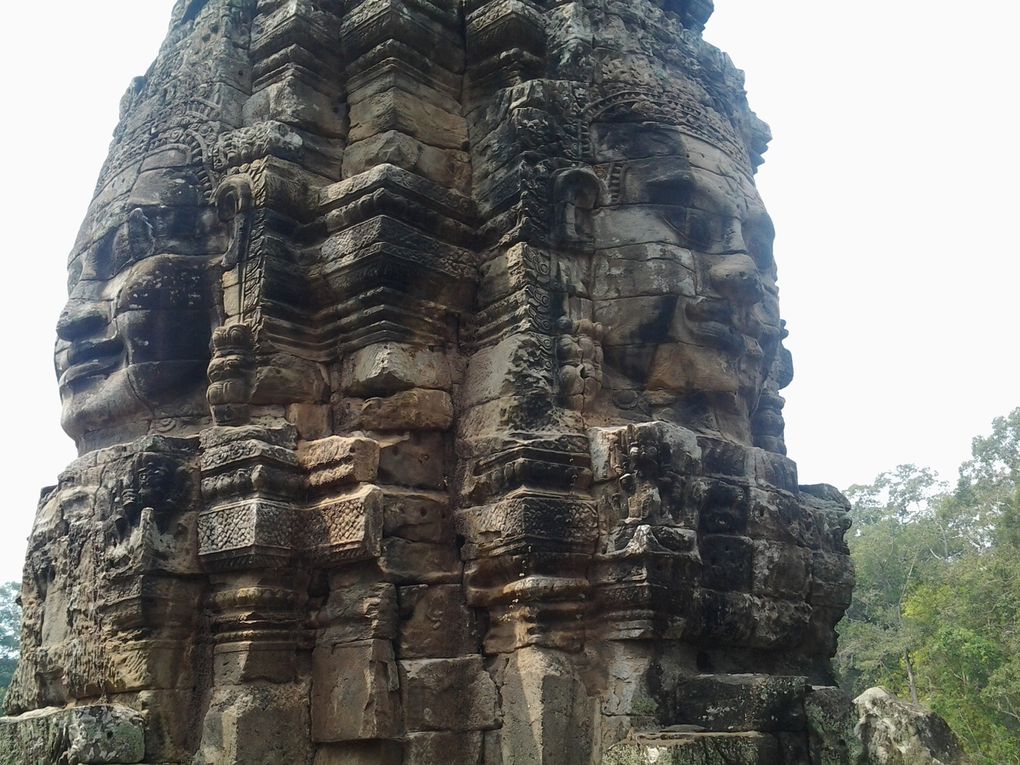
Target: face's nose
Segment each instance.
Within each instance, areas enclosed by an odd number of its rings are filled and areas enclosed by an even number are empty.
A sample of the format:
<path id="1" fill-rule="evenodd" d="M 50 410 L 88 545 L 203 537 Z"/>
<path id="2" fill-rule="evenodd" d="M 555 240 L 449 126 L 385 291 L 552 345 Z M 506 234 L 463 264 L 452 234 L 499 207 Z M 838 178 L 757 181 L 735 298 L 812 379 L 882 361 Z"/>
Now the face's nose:
<path id="1" fill-rule="evenodd" d="M 755 263 L 746 255 L 729 255 L 710 270 L 710 278 L 713 285 L 722 295 L 739 304 L 749 305 L 759 302 L 763 296 L 763 286 Z"/>
<path id="2" fill-rule="evenodd" d="M 89 336 L 103 329 L 109 323 L 108 310 L 105 304 L 101 303 L 81 301 L 71 299 L 63 309 L 57 323 L 57 334 L 60 339 L 69 342 Z"/>

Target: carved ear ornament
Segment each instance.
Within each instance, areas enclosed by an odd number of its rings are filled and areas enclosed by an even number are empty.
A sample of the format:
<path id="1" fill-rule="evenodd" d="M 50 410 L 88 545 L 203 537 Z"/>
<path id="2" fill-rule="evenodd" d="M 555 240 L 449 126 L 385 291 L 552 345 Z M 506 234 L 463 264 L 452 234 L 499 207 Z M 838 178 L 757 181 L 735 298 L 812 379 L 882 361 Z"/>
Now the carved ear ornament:
<path id="1" fill-rule="evenodd" d="M 229 288 L 236 291 L 235 303 L 238 314 L 231 319 L 223 309 L 221 319 L 225 324 L 215 331 L 212 340 L 213 357 L 210 368 L 214 369 L 218 357 L 249 357 L 252 351 L 252 330 L 244 321 L 245 312 L 244 308 L 246 273 L 252 237 L 255 204 L 252 181 L 247 175 L 234 175 L 223 180 L 214 192 L 214 202 L 219 220 L 230 228 L 229 242 L 220 263 L 225 272 L 237 268 L 236 287 Z"/>
<path id="2" fill-rule="evenodd" d="M 575 167 L 561 171 L 554 179 L 555 220 L 554 235 L 557 244 L 570 247 L 587 248 L 593 244 L 593 211 L 605 194 L 602 182 L 592 169 Z"/>
<path id="3" fill-rule="evenodd" d="M 214 195 L 214 201 L 220 221 L 232 226 L 230 242 L 223 258 L 223 266 L 229 270 L 241 264 L 243 269 L 243 261 L 246 255 L 250 241 L 253 204 L 253 194 L 250 180 L 243 176 L 232 176 L 221 182 Z"/>

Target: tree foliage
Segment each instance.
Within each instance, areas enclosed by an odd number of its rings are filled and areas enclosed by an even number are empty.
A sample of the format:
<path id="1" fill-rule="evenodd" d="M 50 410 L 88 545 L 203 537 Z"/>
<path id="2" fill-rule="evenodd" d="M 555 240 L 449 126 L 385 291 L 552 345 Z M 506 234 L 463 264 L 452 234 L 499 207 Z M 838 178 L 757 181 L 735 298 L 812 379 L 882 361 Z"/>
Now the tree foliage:
<path id="1" fill-rule="evenodd" d="M 871 485 L 850 487 L 855 525 L 848 536 L 858 580 L 853 603 L 840 627 L 841 644 L 836 662 L 843 686 L 855 694 L 879 684 L 905 698 L 913 697 L 944 715 L 978 762 L 990 765 L 1020 765 L 1020 409 L 995 419 L 990 435 L 972 440 L 972 458 L 962 465 L 955 488 L 944 483 L 930 470 L 906 464 L 878 476 Z"/>
<path id="2" fill-rule="evenodd" d="M 0 585 L 0 698 L 1 700 L 12 679 L 19 655 L 20 641 L 21 609 L 17 601 L 20 590 L 20 585 L 14 581 Z"/>

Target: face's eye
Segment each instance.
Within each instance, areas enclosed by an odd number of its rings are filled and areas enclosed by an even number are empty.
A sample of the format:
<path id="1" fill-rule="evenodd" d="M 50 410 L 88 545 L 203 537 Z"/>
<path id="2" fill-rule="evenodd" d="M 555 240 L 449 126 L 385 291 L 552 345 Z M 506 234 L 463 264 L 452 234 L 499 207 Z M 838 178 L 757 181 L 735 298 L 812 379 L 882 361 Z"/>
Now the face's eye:
<path id="1" fill-rule="evenodd" d="M 717 239 L 717 219 L 709 214 L 699 210 L 693 209 L 688 212 L 687 219 L 687 239 L 692 248 L 703 251 L 711 248 Z"/>
<path id="2" fill-rule="evenodd" d="M 687 170 L 684 162 L 673 156 L 634 163 L 628 171 L 629 180 L 636 188 L 635 196 L 642 202 L 682 207 L 689 207 L 693 205 L 698 195 L 698 187 L 695 179 Z"/>
<path id="3" fill-rule="evenodd" d="M 94 244 L 69 266 L 69 285 L 72 286 L 82 279 L 93 281 L 108 281 L 141 260 L 154 254 L 155 244 L 151 225 L 143 210 L 135 208 L 122 223 L 111 228 Z"/>
<path id="4" fill-rule="evenodd" d="M 689 249 L 705 252 L 717 250 L 726 246 L 726 241 L 724 227 L 725 219 L 715 214 L 691 207 L 686 208 L 669 208 L 666 218 L 667 223 L 676 231 L 680 238 L 680 243 Z"/>
<path id="5" fill-rule="evenodd" d="M 678 176 L 671 178 L 658 179 L 649 183 L 647 190 L 650 202 L 685 207 L 689 207 L 693 204 L 696 197 L 696 191 L 694 185 L 687 176 Z"/>
<path id="6" fill-rule="evenodd" d="M 155 248 L 152 225 L 143 211 L 139 208 L 135 208 L 129 215 L 127 221 L 118 228 L 113 237 L 111 245 L 111 275 L 119 273 L 131 265 L 151 255 Z"/>
<path id="7" fill-rule="evenodd" d="M 116 300 L 117 312 L 150 309 L 158 309 L 166 311 L 193 311 L 204 310 L 211 302 L 205 261 L 185 256 L 160 255 L 148 258 L 130 270 Z"/>
<path id="8" fill-rule="evenodd" d="M 748 254 L 762 270 L 768 270 L 773 262 L 773 246 L 775 234 L 773 223 L 767 214 L 762 213 L 742 223 L 742 234 Z"/>
<path id="9" fill-rule="evenodd" d="M 117 228 L 109 231 L 89 248 L 81 257 L 82 267 L 80 274 L 81 279 L 92 281 L 98 280 L 103 281 L 108 280 L 118 273 L 114 267 L 114 241 L 116 237 Z"/>
<path id="10" fill-rule="evenodd" d="M 83 258 L 79 256 L 70 262 L 68 266 L 68 272 L 67 291 L 70 294 L 81 279 L 83 270 Z"/>

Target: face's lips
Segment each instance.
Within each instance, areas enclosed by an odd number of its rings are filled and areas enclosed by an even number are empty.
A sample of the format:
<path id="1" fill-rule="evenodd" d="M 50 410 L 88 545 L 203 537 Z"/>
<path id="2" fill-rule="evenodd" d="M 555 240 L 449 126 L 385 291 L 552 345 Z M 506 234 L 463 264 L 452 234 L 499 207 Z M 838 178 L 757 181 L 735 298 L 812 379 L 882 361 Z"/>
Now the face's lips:
<path id="1" fill-rule="evenodd" d="M 725 350 L 737 350 L 741 341 L 738 333 L 734 330 L 732 310 L 728 303 L 706 300 L 701 300 L 687 305 L 684 312 L 686 321 L 692 335 L 709 346 Z"/>
<path id="2" fill-rule="evenodd" d="M 105 376 L 122 364 L 124 345 L 118 336 L 110 338 L 77 341 L 71 345 L 67 352 L 67 367 L 60 376 L 58 385 L 62 388 L 92 377 Z"/>
<path id="3" fill-rule="evenodd" d="M 725 323 L 713 321 L 696 321 L 688 321 L 692 333 L 695 337 L 706 342 L 710 345 L 726 349 L 734 345 L 736 338 L 734 330 Z"/>

